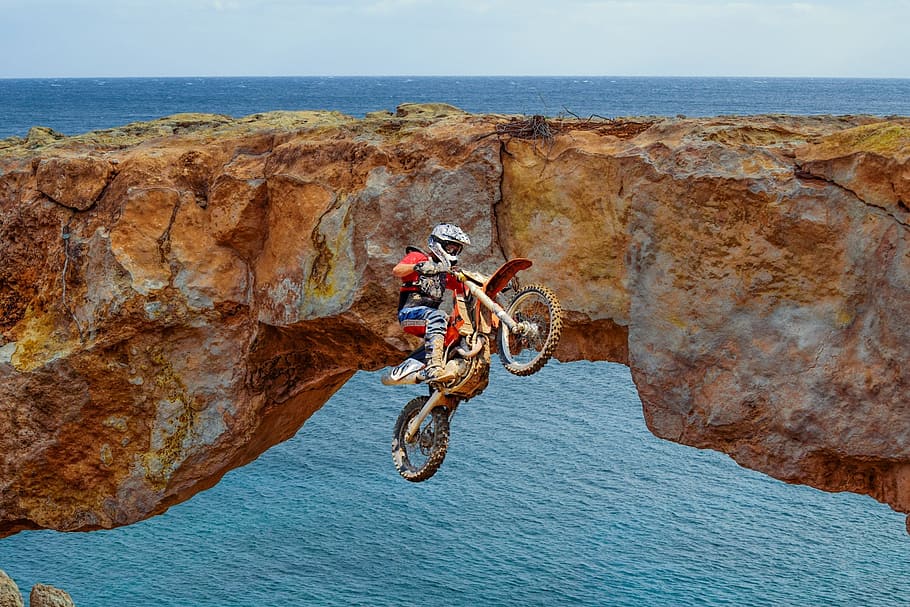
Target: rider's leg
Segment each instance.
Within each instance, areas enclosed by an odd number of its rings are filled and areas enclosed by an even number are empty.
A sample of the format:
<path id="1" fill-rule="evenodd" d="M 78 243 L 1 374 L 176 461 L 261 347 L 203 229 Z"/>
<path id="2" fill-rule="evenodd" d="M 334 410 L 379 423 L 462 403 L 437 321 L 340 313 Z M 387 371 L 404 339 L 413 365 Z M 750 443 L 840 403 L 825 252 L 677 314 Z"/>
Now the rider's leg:
<path id="1" fill-rule="evenodd" d="M 425 323 L 426 368 L 422 372 L 426 379 L 434 379 L 442 374 L 444 366 L 444 337 L 448 318 L 446 313 L 441 310 L 424 306 L 418 306 L 402 309 L 399 314 L 399 321 L 403 326 L 410 322 L 421 321 Z"/>
<path id="2" fill-rule="evenodd" d="M 427 326 L 425 338 L 425 342 L 427 351 L 427 366 L 423 372 L 426 378 L 430 380 L 436 379 L 443 375 L 444 369 L 444 339 L 447 320 L 447 315 L 441 310 L 435 309 L 427 315 Z"/>

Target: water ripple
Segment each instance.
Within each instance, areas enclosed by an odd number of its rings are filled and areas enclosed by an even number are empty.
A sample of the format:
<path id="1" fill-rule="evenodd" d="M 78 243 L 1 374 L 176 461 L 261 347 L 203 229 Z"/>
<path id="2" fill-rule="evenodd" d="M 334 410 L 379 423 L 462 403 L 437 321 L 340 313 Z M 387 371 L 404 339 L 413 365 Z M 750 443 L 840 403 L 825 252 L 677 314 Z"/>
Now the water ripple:
<path id="1" fill-rule="evenodd" d="M 399 479 L 389 457 L 390 431 L 399 407 L 412 396 L 408 389 L 382 387 L 376 374 L 358 374 L 291 440 L 277 446 L 245 468 L 230 472 L 219 485 L 157 518 L 126 528 L 88 534 L 28 532 L 0 541 L 0 564 L 24 589 L 39 581 L 67 589 L 81 607 L 132 604 L 149 606 L 422 605 L 900 605 L 910 590 L 910 566 L 902 517 L 868 498 L 787 485 L 739 467 L 726 456 L 660 441 L 648 433 L 628 370 L 616 364 L 553 364 L 532 378 L 515 378 L 497 368 L 487 393 L 465 404 L 454 419 L 450 453 L 438 475 L 417 486 Z"/>

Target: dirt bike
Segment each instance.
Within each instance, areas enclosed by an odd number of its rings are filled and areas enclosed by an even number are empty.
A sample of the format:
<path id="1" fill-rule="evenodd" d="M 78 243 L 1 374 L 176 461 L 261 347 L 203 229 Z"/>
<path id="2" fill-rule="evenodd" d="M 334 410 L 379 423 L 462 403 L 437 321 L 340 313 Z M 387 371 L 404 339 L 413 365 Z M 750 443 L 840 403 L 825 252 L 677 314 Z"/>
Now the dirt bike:
<path id="1" fill-rule="evenodd" d="M 450 271 L 464 287 L 464 294 L 456 294 L 445 337 L 444 373 L 428 382 L 431 394 L 412 399 L 404 406 L 395 423 L 392 442 L 393 461 L 401 476 L 411 482 L 420 482 L 433 476 L 444 460 L 448 445 L 450 421 L 460 403 L 479 395 L 488 385 L 492 346 L 491 341 L 495 335 L 500 360 L 508 371 L 518 376 L 527 376 L 537 372 L 549 361 L 558 344 L 562 326 L 562 310 L 555 293 L 540 284 L 519 287 L 515 274 L 532 266 L 531 260 L 519 258 L 505 262 L 491 277 L 454 267 Z M 422 383 L 420 372 L 425 366 L 425 349 L 422 345 L 401 363 L 384 374 L 381 382 L 386 385 L 408 385 Z M 405 332 L 423 336 L 423 327 L 406 327 Z M 506 291 L 514 292 L 510 298 L 506 298 Z"/>

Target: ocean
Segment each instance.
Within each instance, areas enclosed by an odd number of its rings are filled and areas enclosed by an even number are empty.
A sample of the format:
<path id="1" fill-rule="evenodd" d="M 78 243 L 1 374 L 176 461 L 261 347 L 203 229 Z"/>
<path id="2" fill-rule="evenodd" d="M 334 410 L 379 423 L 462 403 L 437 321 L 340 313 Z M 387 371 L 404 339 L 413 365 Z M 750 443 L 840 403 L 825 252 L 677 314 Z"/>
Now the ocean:
<path id="1" fill-rule="evenodd" d="M 398 104 L 409 102 L 445 102 L 475 113 L 490 113 L 614 118 L 620 116 L 701 116 L 762 113 L 910 115 L 910 79 L 870 79 L 565 77 L 277 77 L 273 78 L 174 78 L 0 79 L 0 138 L 25 135 L 32 126 L 41 125 L 69 135 L 185 112 L 219 113 L 237 117 L 263 111 L 329 109 L 360 117 L 371 111 L 394 111 Z"/>
<path id="2" fill-rule="evenodd" d="M 220 484 L 159 516 L 125 528 L 88 533 L 25 532 L 0 540 L 0 565 L 26 592 L 39 581 L 68 590 L 78 606 L 258 607 L 279 606 L 715 605 L 798 606 L 906 605 L 910 596 L 910 543 L 903 516 L 865 496 L 829 493 L 786 484 L 741 467 L 723 455 L 659 440 L 647 431 L 629 369 L 615 363 L 553 363 L 528 379 L 512 376 L 495 363 L 489 389 L 461 407 L 453 420 L 449 453 L 438 474 L 423 484 L 410 484 L 399 477 L 390 459 L 391 430 L 399 410 L 421 388 L 381 386 L 378 373 L 358 372 L 291 440 L 276 446 L 247 466 L 228 473 Z M 33 124 L 72 134 L 187 111 L 240 115 L 276 109 L 333 109 L 357 116 L 414 101 L 443 101 L 476 112 L 591 116 L 752 114 L 757 113 L 910 115 L 910 80 L 630 78 L 340 78 L 0 80 L 0 137 L 24 136 Z"/>

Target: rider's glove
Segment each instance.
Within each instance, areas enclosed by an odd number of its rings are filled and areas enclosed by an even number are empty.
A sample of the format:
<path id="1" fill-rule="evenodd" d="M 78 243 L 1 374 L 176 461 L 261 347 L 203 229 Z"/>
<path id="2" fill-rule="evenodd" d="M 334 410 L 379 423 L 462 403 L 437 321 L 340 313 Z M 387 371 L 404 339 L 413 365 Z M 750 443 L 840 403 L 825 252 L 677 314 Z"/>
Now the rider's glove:
<path id="1" fill-rule="evenodd" d="M 446 271 L 442 264 L 435 263 L 432 261 L 428 260 L 416 263 L 414 266 L 414 270 L 419 274 L 428 276 L 438 274 Z"/>

